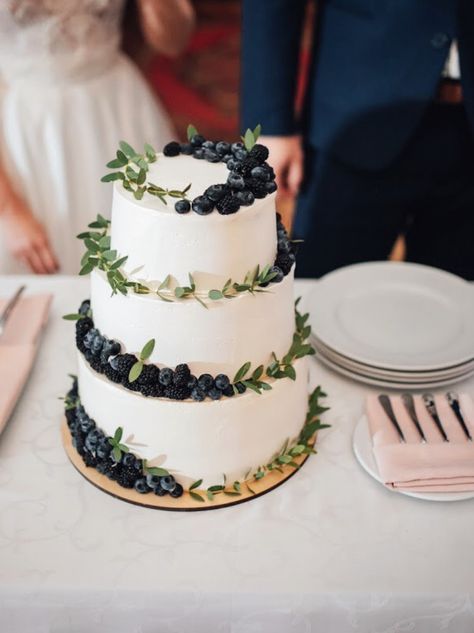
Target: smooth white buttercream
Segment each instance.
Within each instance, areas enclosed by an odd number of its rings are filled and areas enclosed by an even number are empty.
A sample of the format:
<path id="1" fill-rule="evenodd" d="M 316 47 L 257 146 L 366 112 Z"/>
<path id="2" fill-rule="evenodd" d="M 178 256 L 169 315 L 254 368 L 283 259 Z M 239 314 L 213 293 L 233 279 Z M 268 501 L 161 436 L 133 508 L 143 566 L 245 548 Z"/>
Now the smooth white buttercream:
<path id="1" fill-rule="evenodd" d="M 181 215 L 174 211 L 174 198 L 169 198 L 167 207 L 156 197 L 146 194 L 139 202 L 119 184 L 115 183 L 113 199 L 111 233 L 111 245 L 122 256 L 129 256 L 124 269 L 132 278 L 148 282 L 163 281 L 168 274 L 172 274 L 179 285 L 187 285 L 189 272 L 193 275 L 198 286 L 204 289 L 221 288 L 229 278 L 242 283 L 247 272 L 254 269 L 258 264 L 261 268 L 274 262 L 277 244 L 275 210 L 275 193 L 259 200 L 249 207 L 241 207 L 237 213 L 226 216 L 221 215 L 215 210 L 207 216 L 200 216 L 193 212 Z M 164 187 L 182 189 L 192 182 L 188 195 L 190 199 L 202 194 L 209 185 L 225 182 L 229 173 L 224 163 L 213 164 L 183 155 L 171 158 L 159 155 L 157 162 L 152 164 L 148 176 L 148 181 Z"/>
<path id="2" fill-rule="evenodd" d="M 118 340 L 123 346 L 122 352 L 137 353 L 149 339 L 155 338 L 155 347 L 150 361 L 172 367 L 179 363 L 188 363 L 193 373 L 225 373 L 232 377 L 245 362 L 250 361 L 254 367 L 270 363 L 272 351 L 280 358 L 287 352 L 291 344 L 295 326 L 293 298 L 293 273 L 288 274 L 281 283 L 268 285 L 265 293 L 252 294 L 245 292 L 232 299 L 226 299 L 215 302 L 207 298 L 208 310 L 194 299 L 177 300 L 172 303 L 162 301 L 155 295 L 117 294 L 112 296 L 110 287 L 103 273 L 94 271 L 91 277 L 91 304 L 95 326 L 106 336 Z"/>
<path id="3" fill-rule="evenodd" d="M 304 423 L 307 410 L 308 390 L 308 372 L 307 357 L 295 362 L 296 382 L 286 378 L 272 381 L 272 390 L 258 394 L 251 392 L 218 401 L 175 401 L 162 398 L 148 398 L 115 384 L 93 371 L 79 352 L 79 388 L 81 401 L 86 411 L 106 434 L 112 436 L 118 426 L 123 427 L 123 440 L 137 456 L 148 460 L 151 465 L 160 465 L 170 470 L 183 485 L 187 486 L 193 481 L 202 478 L 204 487 L 221 483 L 224 472 L 230 482 L 244 478 L 248 471 L 268 462 L 288 438 L 296 438 Z"/>

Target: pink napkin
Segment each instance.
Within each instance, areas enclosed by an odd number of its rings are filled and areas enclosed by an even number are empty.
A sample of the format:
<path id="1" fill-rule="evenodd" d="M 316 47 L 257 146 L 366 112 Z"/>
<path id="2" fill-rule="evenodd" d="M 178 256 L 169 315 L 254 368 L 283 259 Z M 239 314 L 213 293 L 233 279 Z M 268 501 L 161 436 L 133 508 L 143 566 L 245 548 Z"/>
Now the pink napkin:
<path id="1" fill-rule="evenodd" d="M 10 316 L 3 334 L 0 338 L 0 432 L 4 427 L 12 411 L 26 381 L 34 361 L 40 336 L 47 320 L 51 298 L 50 294 L 21 297 Z M 8 299 L 0 299 L 0 313 L 6 303 Z"/>
<path id="2" fill-rule="evenodd" d="M 419 435 L 405 408 L 400 396 L 390 396 L 393 410 L 406 439 L 406 443 L 401 443 L 399 437 L 375 395 L 368 396 L 366 407 L 374 454 L 381 477 L 388 487 L 413 491 L 440 492 L 474 491 L 474 443 L 468 440 L 443 394 L 435 396 L 438 413 L 450 442 L 445 442 L 427 411 L 420 396 L 414 396 L 415 407 L 419 421 L 428 443 L 421 443 Z M 474 438 L 474 405 L 468 394 L 460 394 L 459 399 L 462 413 L 468 428 Z"/>

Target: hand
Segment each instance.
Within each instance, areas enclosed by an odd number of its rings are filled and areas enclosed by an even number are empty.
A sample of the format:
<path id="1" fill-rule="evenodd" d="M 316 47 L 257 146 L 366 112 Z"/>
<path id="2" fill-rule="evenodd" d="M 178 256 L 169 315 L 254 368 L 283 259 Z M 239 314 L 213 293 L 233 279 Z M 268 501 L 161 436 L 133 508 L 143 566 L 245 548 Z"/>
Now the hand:
<path id="1" fill-rule="evenodd" d="M 262 136 L 258 141 L 269 148 L 269 157 L 268 161 L 275 171 L 279 195 L 285 197 L 290 196 L 295 197 L 298 193 L 303 177 L 303 154 L 300 136 Z M 282 220 L 288 231 L 291 229 L 294 213 L 294 204 L 287 204 L 280 205 L 279 210 L 282 216 Z"/>
<path id="2" fill-rule="evenodd" d="M 45 229 L 36 219 L 21 200 L 16 198 L 9 201 L 8 205 L 0 215 L 1 228 L 4 235 L 4 242 L 13 256 L 27 265 L 31 271 L 37 274 L 51 274 L 58 271 L 58 263 L 50 244 Z"/>

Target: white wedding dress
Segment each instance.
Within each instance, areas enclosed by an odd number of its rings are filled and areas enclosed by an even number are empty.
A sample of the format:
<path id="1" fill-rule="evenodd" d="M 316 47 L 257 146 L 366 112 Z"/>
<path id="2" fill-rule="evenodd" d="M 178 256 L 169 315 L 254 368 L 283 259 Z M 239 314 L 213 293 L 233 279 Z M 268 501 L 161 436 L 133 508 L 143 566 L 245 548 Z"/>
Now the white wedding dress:
<path id="1" fill-rule="evenodd" d="M 0 5 L 0 162 L 35 215 L 44 225 L 59 261 L 61 273 L 74 274 L 78 272 L 82 248 L 75 236 L 99 213 L 106 216 L 111 206 L 111 185 L 99 183 L 106 170 L 105 163 L 113 158 L 120 138 L 141 149 L 146 141 L 159 148 L 173 137 L 169 120 L 137 69 L 120 51 L 123 0 L 1 0 Z M 10 256 L 0 233 L 0 273 L 26 273 L 25 268 Z"/>

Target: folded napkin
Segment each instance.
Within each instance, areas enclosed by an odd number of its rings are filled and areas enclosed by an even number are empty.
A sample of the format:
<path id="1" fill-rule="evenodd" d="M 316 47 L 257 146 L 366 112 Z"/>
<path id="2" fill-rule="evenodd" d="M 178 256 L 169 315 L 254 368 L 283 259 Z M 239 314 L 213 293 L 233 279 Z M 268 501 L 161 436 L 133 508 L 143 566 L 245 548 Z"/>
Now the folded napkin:
<path id="1" fill-rule="evenodd" d="M 436 407 L 443 426 L 450 441 L 445 443 L 424 405 L 421 396 L 414 396 L 416 413 L 426 437 L 427 443 L 421 443 L 419 435 L 402 401 L 401 396 L 394 396 L 390 398 L 395 415 L 406 439 L 406 443 L 401 443 L 398 435 L 379 402 L 376 396 L 370 395 L 367 400 L 366 407 L 375 458 L 381 478 L 388 487 L 419 492 L 441 492 L 474 491 L 474 443 L 468 440 L 443 394 L 435 396 Z M 472 436 L 474 437 L 474 405 L 468 394 L 460 394 L 459 398 L 461 411 Z"/>
<path id="2" fill-rule="evenodd" d="M 14 407 L 29 374 L 34 361 L 41 333 L 47 321 L 51 299 L 51 294 L 22 297 L 15 306 L 8 320 L 3 334 L 0 338 L 0 382 L 2 386 L 0 390 L 0 433 L 4 427 Z M 8 300 L 0 300 L 0 313 Z"/>

